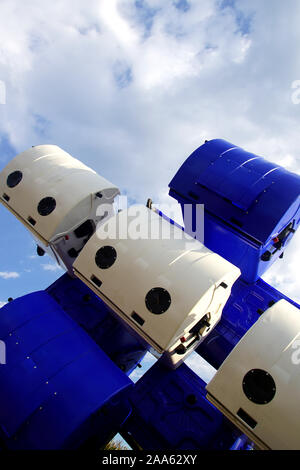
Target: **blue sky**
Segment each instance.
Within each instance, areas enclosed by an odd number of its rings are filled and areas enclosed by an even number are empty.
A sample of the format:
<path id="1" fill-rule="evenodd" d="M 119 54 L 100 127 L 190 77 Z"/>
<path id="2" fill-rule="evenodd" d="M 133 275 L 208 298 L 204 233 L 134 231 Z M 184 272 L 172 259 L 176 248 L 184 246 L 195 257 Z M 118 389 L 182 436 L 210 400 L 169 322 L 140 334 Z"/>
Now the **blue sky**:
<path id="1" fill-rule="evenodd" d="M 186 157 L 206 139 L 223 138 L 298 172 L 300 168 L 300 149 L 299 144 L 300 106 L 292 103 L 292 83 L 300 78 L 300 31 L 298 23 L 300 4 L 298 0 L 290 0 L 288 5 L 280 0 L 173 0 L 91 0 L 87 3 L 82 0 L 67 0 L 63 2 L 3 0 L 0 4 L 0 79 L 6 86 L 6 104 L 0 104 L 0 170 L 18 153 L 34 145 L 49 143 L 57 144 L 114 183 L 133 201 L 144 203 L 149 196 L 157 203 L 173 202 L 168 196 L 168 183 Z M 0 211 L 0 302 L 46 287 L 62 274 L 51 259 L 35 257 L 35 244 L 23 226 L 1 206 Z M 293 241 L 283 263 L 276 264 L 265 277 L 268 282 L 296 300 L 300 301 L 298 267 L 300 245 L 299 234 Z M 211 371 L 201 366 L 202 374 L 208 377 Z M 197 370 L 199 362 L 191 357 L 190 362 Z"/>

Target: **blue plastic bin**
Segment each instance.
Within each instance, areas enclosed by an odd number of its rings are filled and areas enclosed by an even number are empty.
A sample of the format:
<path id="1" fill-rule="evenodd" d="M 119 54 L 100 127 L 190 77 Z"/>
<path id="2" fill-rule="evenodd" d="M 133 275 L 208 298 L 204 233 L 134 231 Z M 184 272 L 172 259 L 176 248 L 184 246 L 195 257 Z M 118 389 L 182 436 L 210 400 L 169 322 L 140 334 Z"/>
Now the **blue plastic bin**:
<path id="1" fill-rule="evenodd" d="M 192 204 L 194 209 L 197 204 L 204 204 L 204 244 L 240 268 L 242 273 L 242 278 L 248 282 L 255 282 L 278 258 L 283 256 L 283 252 L 297 230 L 300 220 L 300 176 L 290 172 L 281 167 L 224 140 L 217 139 L 207 142 L 192 153 L 180 168 L 169 185 L 171 194 L 182 206 L 184 215 L 184 204 Z M 189 233 L 195 227 L 184 227 Z"/>
<path id="2" fill-rule="evenodd" d="M 126 397 L 132 384 L 131 380 L 118 368 L 96 344 L 60 307 L 47 292 L 37 292 L 18 299 L 4 306 L 0 311 L 0 338 L 6 345 L 6 364 L 0 366 L 0 438 L 5 447 L 12 449 L 53 449 L 76 448 L 95 435 L 107 437 L 107 433 L 117 432 L 119 427 L 130 413 L 130 407 L 124 412 L 123 401 Z M 104 411 L 108 407 L 116 412 L 108 421 Z M 119 402 L 122 414 L 115 404 Z"/>

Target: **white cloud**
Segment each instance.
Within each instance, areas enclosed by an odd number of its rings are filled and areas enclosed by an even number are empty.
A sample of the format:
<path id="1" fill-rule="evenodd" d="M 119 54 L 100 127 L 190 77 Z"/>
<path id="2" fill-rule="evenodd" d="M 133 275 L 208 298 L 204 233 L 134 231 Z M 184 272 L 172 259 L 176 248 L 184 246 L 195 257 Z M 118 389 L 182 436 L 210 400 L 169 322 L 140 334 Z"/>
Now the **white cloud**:
<path id="1" fill-rule="evenodd" d="M 136 368 L 129 376 L 131 380 L 135 383 L 154 365 L 157 360 L 153 355 L 148 352 L 147 352 L 145 356 L 141 362 L 141 368 Z"/>
<path id="2" fill-rule="evenodd" d="M 1 308 L 8 302 L 1 301 L 0 302 L 0 308 Z"/>
<path id="3" fill-rule="evenodd" d="M 118 4 L 118 0 L 102 0 L 99 5 L 100 18 L 101 18 L 103 24 L 106 25 L 111 32 L 114 37 L 122 44 L 126 46 L 134 45 L 138 40 L 138 36 L 134 29 L 130 27 L 128 23 L 122 16 L 119 11 Z"/>
<path id="4" fill-rule="evenodd" d="M 216 372 L 216 370 L 200 356 L 196 352 L 192 352 L 185 361 L 185 364 L 188 366 L 207 383 L 212 379 Z M 136 368 L 130 375 L 131 380 L 135 383 L 154 365 L 157 360 L 149 353 L 147 353 L 141 363 L 142 368 Z"/>
<path id="5" fill-rule="evenodd" d="M 90 0 L 88 9 L 82 0 L 67 0 L 61 2 L 29 0 L 25 2 L 0 2 L 0 79 L 6 83 L 6 105 L 0 107 L 0 133 L 6 133 L 19 152 L 37 143 L 56 143 L 118 185 L 133 199 L 144 203 L 149 196 L 156 202 L 165 202 L 168 183 L 187 156 L 206 139 L 221 137 L 298 172 L 300 168 L 299 129 L 300 106 L 292 103 L 292 84 L 300 78 L 300 29 L 298 23 L 300 4 L 299 0 L 290 0 L 288 8 L 282 0 L 272 0 L 272 6 L 260 0 L 239 0 L 236 7 L 220 8 L 221 0 L 189 0 L 190 9 L 185 12 L 179 11 L 171 1 L 145 0 L 143 10 L 130 0 Z M 264 278 L 275 287 L 295 299 L 300 299 L 297 265 L 300 249 L 299 234 L 287 250 L 283 261 L 277 261 Z M 44 270 L 57 270 L 56 265 L 46 264 Z"/>
<path id="6" fill-rule="evenodd" d="M 61 271 L 62 269 L 59 265 L 50 263 L 46 263 L 48 264 L 42 264 L 42 266 L 43 270 L 48 271 Z"/>
<path id="7" fill-rule="evenodd" d="M 9 279 L 15 279 L 20 277 L 20 274 L 16 272 L 0 272 L 0 277 L 6 280 Z"/>
<path id="8" fill-rule="evenodd" d="M 185 363 L 198 375 L 207 383 L 212 379 L 216 372 L 216 371 L 211 365 L 195 352 L 194 352 L 186 359 Z"/>

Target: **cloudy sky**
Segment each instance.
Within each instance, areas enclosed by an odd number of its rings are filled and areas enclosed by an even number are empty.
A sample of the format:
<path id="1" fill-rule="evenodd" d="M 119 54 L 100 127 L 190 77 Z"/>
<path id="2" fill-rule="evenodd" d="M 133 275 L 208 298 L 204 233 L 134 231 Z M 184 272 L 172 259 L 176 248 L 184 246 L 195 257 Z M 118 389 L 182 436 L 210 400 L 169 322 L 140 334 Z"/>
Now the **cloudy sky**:
<path id="1" fill-rule="evenodd" d="M 0 170 L 18 153 L 34 145 L 49 143 L 58 145 L 119 186 L 130 199 L 143 203 L 151 196 L 154 201 L 164 203 L 168 200 L 168 183 L 186 157 L 206 139 L 223 138 L 295 171 L 300 171 L 300 81 L 300 30 L 299 26 L 300 0 L 132 0 L 26 0 L 0 0 Z M 0 306 L 9 296 L 14 297 L 46 287 L 62 273 L 50 259 L 35 257 L 35 246 L 26 230 L 1 205 L 0 210 Z M 297 260 L 300 250 L 300 234 L 292 242 L 284 260 L 276 264 L 266 275 L 268 282 L 296 300 L 300 301 Z"/>

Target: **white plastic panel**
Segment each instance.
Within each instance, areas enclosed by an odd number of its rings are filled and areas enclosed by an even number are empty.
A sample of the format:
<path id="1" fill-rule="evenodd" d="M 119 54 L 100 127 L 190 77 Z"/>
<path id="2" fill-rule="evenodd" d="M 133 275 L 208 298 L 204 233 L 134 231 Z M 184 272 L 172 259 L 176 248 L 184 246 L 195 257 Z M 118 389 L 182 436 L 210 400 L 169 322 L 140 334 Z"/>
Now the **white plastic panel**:
<path id="1" fill-rule="evenodd" d="M 255 442 L 258 448 L 265 449 L 300 449 L 300 410 L 299 406 L 300 386 L 300 312 L 296 307 L 284 300 L 280 300 L 265 312 L 262 316 L 240 341 L 222 365 L 212 380 L 207 386 L 208 398 L 213 403 L 236 425 Z"/>
<path id="2" fill-rule="evenodd" d="M 78 253 L 87 239 L 88 235 L 77 237 L 75 230 L 89 219 L 91 227 L 86 227 L 86 231 L 78 229 L 83 233 L 91 234 L 92 227 L 97 225 L 100 221 L 113 213 L 112 205 L 114 198 L 119 192 L 118 188 L 91 169 L 55 145 L 40 145 L 32 148 L 16 156 L 0 173 L 0 200 L 33 234 L 39 240 L 39 244 L 50 253 L 55 252 L 58 259 L 69 269 L 75 258 L 75 252 Z M 107 206 L 107 210 L 100 211 L 98 206 Z M 73 257 L 67 254 L 73 248 Z M 106 217 L 102 217 L 106 211 Z"/>
<path id="3" fill-rule="evenodd" d="M 205 248 L 201 243 L 193 239 L 171 224 L 153 211 L 143 206 L 133 206 L 121 212 L 103 224 L 88 242 L 73 265 L 75 274 L 101 297 L 115 312 L 121 318 L 137 332 L 155 349 L 160 353 L 166 352 L 165 359 L 172 367 L 179 365 L 186 356 L 196 348 L 200 341 L 219 321 L 224 305 L 229 297 L 232 285 L 240 274 L 239 269 L 218 255 Z M 154 230 L 159 226 L 166 240 Z M 176 354 L 174 349 L 180 346 L 181 354 Z M 197 323 L 202 319 L 206 320 L 202 325 Z M 197 324 L 195 331 L 189 332 Z M 154 239 L 154 233 L 159 236 Z M 139 233 L 135 233 L 135 227 Z"/>

